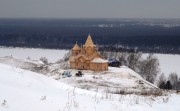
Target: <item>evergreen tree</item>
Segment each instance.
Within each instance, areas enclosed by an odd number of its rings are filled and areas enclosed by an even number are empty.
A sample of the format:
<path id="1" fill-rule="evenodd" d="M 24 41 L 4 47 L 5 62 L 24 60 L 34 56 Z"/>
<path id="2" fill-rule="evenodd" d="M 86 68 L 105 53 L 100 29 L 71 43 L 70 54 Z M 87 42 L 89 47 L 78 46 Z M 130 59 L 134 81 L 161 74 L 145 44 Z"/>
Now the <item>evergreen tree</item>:
<path id="1" fill-rule="evenodd" d="M 172 86 L 170 81 L 168 80 L 165 86 L 165 89 L 169 89 L 168 90 L 172 89 Z"/>

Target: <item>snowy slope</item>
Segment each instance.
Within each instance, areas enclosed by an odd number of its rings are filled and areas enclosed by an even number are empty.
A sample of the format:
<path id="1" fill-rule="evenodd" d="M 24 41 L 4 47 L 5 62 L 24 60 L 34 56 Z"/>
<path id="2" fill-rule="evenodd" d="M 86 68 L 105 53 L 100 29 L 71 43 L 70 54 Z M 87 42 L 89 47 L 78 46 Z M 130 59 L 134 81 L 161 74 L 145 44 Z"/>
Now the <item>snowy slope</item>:
<path id="1" fill-rule="evenodd" d="M 0 95 L 0 100 L 2 103 L 4 99 L 5 100 L 7 101 L 7 105 L 3 106 L 1 104 L 0 110 L 6 111 L 56 111 L 63 110 L 63 109 L 67 110 L 72 107 L 75 111 L 78 107 L 79 110 L 90 110 L 94 109 L 93 102 L 94 100 L 87 96 L 80 95 L 80 93 L 88 94 L 88 92 L 86 91 L 81 91 L 79 88 L 79 93 L 77 96 L 74 96 L 73 91 L 74 88 L 46 77 L 40 74 L 38 74 L 31 72 L 19 69 L 12 69 L 11 67 L 4 65 L 0 65 L 0 71 L 1 69 L 0 78 L 0 90 L 1 88 Z M 92 104 L 80 106 L 78 104 L 83 102 L 83 100 L 87 100 L 87 103 L 92 101 Z M 41 100 L 42 96 L 46 96 L 46 100 Z M 106 102 L 102 104 L 107 104 Z M 69 105 L 73 105 L 74 106 L 69 106 Z"/>
<path id="2" fill-rule="evenodd" d="M 105 111 L 116 110 L 117 105 L 115 104 L 111 104 L 112 101 L 106 101 L 106 100 L 99 102 L 101 103 L 96 103 L 96 100 L 92 97 L 96 95 L 94 93 L 83 90 L 77 89 L 78 94 L 72 92 L 74 88 L 46 77 L 40 74 L 38 74 L 31 72 L 19 69 L 12 69 L 11 67 L 4 65 L 0 65 L 0 90 L 1 88 L 0 95 L 0 102 L 4 102 L 2 101 L 4 100 L 8 101 L 6 105 L 1 105 L 0 110 L 7 111 L 54 111 L 65 110 L 65 111 L 69 109 L 73 110 L 86 111 L 100 110 L 100 109 Z M 42 96 L 46 96 L 46 100 L 41 100 Z M 105 106 L 105 108 L 102 107 Z"/>
<path id="3" fill-rule="evenodd" d="M 179 111 L 180 109 L 178 106 L 180 101 L 180 96 L 172 95 L 167 103 L 162 101 L 169 97 L 158 97 L 160 98 L 138 96 L 134 95 L 117 95 L 97 93 L 84 90 L 76 88 L 70 86 L 39 74 L 25 70 L 24 70 L 1 64 L 0 65 L 0 102 L 1 106 L 0 107 L 0 111 L 135 111 L 133 110 L 142 111 L 161 111 L 162 108 L 166 108 L 166 111 L 171 111 L 172 108 L 175 111 Z M 4 99 L 7 103 L 3 104 Z"/>
<path id="4" fill-rule="evenodd" d="M 125 66 L 120 67 L 122 68 L 109 67 L 108 71 L 99 72 L 95 72 L 88 70 L 84 70 L 82 71 L 84 75 L 83 77 L 79 78 L 75 76 L 76 71 L 78 70 L 67 69 L 72 72 L 73 76 L 68 78 L 63 78 L 62 74 L 64 70 L 63 68 L 65 64 L 63 62 L 56 64 L 57 63 L 47 65 L 42 63 L 39 61 L 34 61 L 25 59 L 21 59 L 7 56 L 5 57 L 0 57 L 0 63 L 6 64 L 14 67 L 23 69 L 35 72 L 44 74 L 45 75 L 60 81 L 71 85 L 75 87 L 79 87 L 79 88 L 91 90 L 91 91 L 106 92 L 116 93 L 120 91 L 125 91 L 129 93 L 143 93 L 141 92 L 145 90 L 147 91 L 151 90 L 155 90 L 158 88 L 157 87 L 150 83 L 146 81 L 138 74 L 129 68 Z"/>
<path id="5" fill-rule="evenodd" d="M 0 57 L 0 63 L 7 64 L 8 64 L 15 67 L 20 67 L 24 69 L 36 66 L 45 64 L 41 61 L 39 60 L 31 60 L 25 59 L 17 58 L 10 56 L 6 56 L 4 57 Z"/>
<path id="6" fill-rule="evenodd" d="M 74 69 L 69 69 L 71 72 L 73 76 L 71 77 L 65 77 L 67 78 L 57 76 L 57 78 L 60 80 L 58 81 L 64 82 L 73 86 L 93 91 L 104 92 L 118 93 L 120 91 L 124 91 L 127 93 L 141 93 L 144 91 L 148 91 L 160 89 L 158 87 L 146 81 L 138 74 L 129 68 L 125 66 L 123 66 L 119 68 L 111 67 L 110 66 L 108 71 L 96 72 L 95 72 L 87 70 L 82 70 L 82 73 L 85 74 L 81 77 L 76 77 L 75 74 L 78 71 Z"/>

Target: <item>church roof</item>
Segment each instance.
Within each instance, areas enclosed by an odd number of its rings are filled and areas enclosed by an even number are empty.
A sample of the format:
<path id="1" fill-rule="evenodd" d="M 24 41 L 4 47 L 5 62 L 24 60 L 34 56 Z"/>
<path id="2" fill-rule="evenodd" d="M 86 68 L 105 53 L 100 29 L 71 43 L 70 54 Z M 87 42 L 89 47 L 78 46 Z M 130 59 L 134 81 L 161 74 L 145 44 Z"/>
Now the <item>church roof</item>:
<path id="1" fill-rule="evenodd" d="M 84 55 L 80 54 L 78 55 L 77 55 L 75 59 L 77 59 L 81 57 L 85 58 L 87 60 L 89 59 Z"/>
<path id="2" fill-rule="evenodd" d="M 104 59 L 100 58 L 96 58 L 91 61 L 93 63 L 108 63 L 108 61 Z"/>
<path id="3" fill-rule="evenodd" d="M 85 44 L 84 46 L 87 47 L 91 46 L 89 47 L 94 47 L 94 44 L 90 35 L 91 34 L 89 34 Z"/>
<path id="4" fill-rule="evenodd" d="M 92 54 L 88 56 L 87 56 L 89 60 L 93 60 L 92 59 L 97 57 L 104 58 L 98 53 L 94 53 Z"/>
<path id="5" fill-rule="evenodd" d="M 80 48 L 77 43 L 76 43 L 72 49 L 73 50 L 80 50 Z"/>
<path id="6" fill-rule="evenodd" d="M 69 59 L 70 62 L 75 62 L 75 57 L 73 56 L 72 55 Z"/>

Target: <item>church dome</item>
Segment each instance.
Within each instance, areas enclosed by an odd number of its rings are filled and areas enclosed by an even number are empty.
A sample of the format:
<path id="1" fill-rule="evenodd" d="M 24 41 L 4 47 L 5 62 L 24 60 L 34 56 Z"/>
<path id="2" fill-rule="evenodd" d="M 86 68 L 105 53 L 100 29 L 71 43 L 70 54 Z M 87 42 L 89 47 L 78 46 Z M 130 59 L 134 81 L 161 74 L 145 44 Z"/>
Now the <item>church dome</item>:
<path id="1" fill-rule="evenodd" d="M 78 44 L 76 43 L 72 49 L 73 50 L 80 50 L 80 48 Z"/>
<path id="2" fill-rule="evenodd" d="M 91 34 L 89 34 L 84 46 L 86 47 L 90 47 L 88 46 L 93 47 L 95 46 L 90 35 Z"/>

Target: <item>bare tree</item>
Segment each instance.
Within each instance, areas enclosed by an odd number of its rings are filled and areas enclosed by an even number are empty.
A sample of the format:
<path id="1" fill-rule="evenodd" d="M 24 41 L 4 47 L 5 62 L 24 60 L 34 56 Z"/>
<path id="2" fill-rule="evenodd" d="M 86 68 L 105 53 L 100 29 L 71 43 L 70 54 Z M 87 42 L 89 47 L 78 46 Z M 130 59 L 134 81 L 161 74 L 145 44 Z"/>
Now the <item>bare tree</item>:
<path id="1" fill-rule="evenodd" d="M 177 89 L 178 77 L 177 73 L 173 72 L 172 74 L 171 72 L 168 78 L 170 81 L 172 85 L 173 90 L 174 89 Z"/>
<path id="2" fill-rule="evenodd" d="M 108 57 L 109 56 L 107 51 L 101 51 L 101 54 L 106 60 Z"/>
<path id="3" fill-rule="evenodd" d="M 122 65 L 127 66 L 127 60 L 128 54 L 126 53 L 120 53 L 116 56 L 119 56 L 116 58 L 118 58 Z"/>
<path id="4" fill-rule="evenodd" d="M 127 58 L 127 66 L 137 72 L 139 72 L 139 66 L 141 59 L 142 54 L 140 53 L 130 53 Z"/>
<path id="5" fill-rule="evenodd" d="M 152 54 L 150 54 L 146 59 L 141 61 L 140 65 L 139 69 L 140 67 L 140 72 L 139 72 L 143 78 L 144 78 L 148 81 L 152 83 L 154 83 L 154 79 L 155 81 L 157 74 L 158 76 L 159 70 L 159 62 L 157 58 Z"/>
<path id="6" fill-rule="evenodd" d="M 163 88 L 167 80 L 163 72 L 159 77 L 157 81 L 157 86 L 160 86 L 158 87 Z"/>

